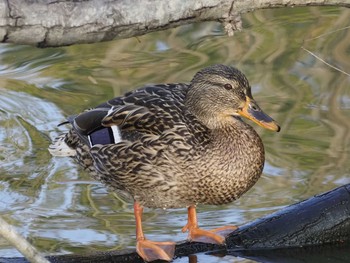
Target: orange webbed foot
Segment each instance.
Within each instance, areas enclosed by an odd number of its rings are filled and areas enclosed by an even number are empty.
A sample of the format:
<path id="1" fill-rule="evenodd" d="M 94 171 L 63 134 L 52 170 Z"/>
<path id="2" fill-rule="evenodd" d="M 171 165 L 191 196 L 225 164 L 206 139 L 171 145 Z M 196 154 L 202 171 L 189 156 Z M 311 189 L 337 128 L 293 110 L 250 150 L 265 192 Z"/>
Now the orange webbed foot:
<path id="1" fill-rule="evenodd" d="M 237 229 L 237 227 L 235 226 L 225 226 L 218 228 L 210 230 L 204 230 L 199 228 L 198 225 L 197 221 L 196 210 L 194 206 L 190 206 L 188 209 L 188 223 L 182 228 L 182 232 L 190 231 L 189 232 L 188 238 L 190 241 L 203 242 L 201 243 L 223 244 L 225 241 L 225 237 L 230 233 Z"/>
<path id="2" fill-rule="evenodd" d="M 135 202 L 134 205 L 134 209 L 136 224 L 136 235 L 137 243 L 136 250 L 140 257 L 141 257 L 148 262 L 156 260 L 161 260 L 170 261 L 173 259 L 175 250 L 175 242 L 158 242 L 147 240 L 144 235 L 142 229 L 142 218 L 143 208 L 139 203 Z"/>
<path id="3" fill-rule="evenodd" d="M 173 259 L 175 250 L 175 243 L 173 242 L 156 242 L 145 239 L 143 240 L 137 241 L 137 246 L 136 248 L 137 252 L 145 261 L 150 262 L 156 260 L 161 260 L 170 261 Z"/>
<path id="4" fill-rule="evenodd" d="M 196 227 L 193 227 L 189 228 L 187 224 L 186 226 L 182 228 L 182 232 L 184 232 L 189 231 L 188 240 L 193 241 L 205 243 L 219 244 L 223 244 L 225 241 L 225 237 L 230 233 L 237 229 L 237 227 L 235 226 L 226 226 L 210 230 L 204 230 L 200 228 Z"/>

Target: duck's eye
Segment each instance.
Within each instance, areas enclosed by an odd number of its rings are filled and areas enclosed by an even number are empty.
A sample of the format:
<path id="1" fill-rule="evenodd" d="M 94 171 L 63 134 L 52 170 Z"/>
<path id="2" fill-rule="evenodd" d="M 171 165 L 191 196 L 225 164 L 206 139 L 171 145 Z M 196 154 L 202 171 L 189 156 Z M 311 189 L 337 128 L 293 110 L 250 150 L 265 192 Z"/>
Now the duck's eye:
<path id="1" fill-rule="evenodd" d="M 259 110 L 258 109 L 255 105 L 251 105 L 250 108 L 255 111 Z"/>
<path id="2" fill-rule="evenodd" d="M 231 90 L 232 89 L 232 85 L 227 83 L 227 84 L 224 85 L 224 88 L 227 90 Z"/>

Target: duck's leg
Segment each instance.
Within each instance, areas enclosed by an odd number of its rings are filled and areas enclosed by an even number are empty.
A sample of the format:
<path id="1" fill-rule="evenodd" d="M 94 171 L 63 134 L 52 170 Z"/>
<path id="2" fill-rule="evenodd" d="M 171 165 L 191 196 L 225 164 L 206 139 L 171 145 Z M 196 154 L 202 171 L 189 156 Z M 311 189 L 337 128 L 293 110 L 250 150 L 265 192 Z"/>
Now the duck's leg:
<path id="1" fill-rule="evenodd" d="M 225 241 L 225 236 L 238 228 L 235 226 L 226 226 L 210 230 L 209 231 L 201 229 L 198 226 L 196 211 L 196 210 L 195 206 L 190 206 L 188 209 L 188 223 L 182 228 L 182 232 L 190 231 L 189 232 L 188 239 L 191 241 L 203 242 L 204 243 L 223 244 Z"/>
<path id="2" fill-rule="evenodd" d="M 175 248 L 175 242 L 159 242 L 151 241 L 146 239 L 143 233 L 142 226 L 142 215 L 143 209 L 141 205 L 136 202 L 134 204 L 134 211 L 136 223 L 136 232 L 137 244 L 136 249 L 138 254 L 147 262 L 157 260 L 164 260 L 169 261 L 173 259 Z"/>

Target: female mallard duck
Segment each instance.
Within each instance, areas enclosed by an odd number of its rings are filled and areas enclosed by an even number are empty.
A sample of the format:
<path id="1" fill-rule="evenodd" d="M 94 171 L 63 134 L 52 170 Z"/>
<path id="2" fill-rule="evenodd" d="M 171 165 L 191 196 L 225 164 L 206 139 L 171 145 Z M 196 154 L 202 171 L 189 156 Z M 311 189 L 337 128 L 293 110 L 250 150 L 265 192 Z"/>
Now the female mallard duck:
<path id="1" fill-rule="evenodd" d="M 245 117 L 270 130 L 279 131 L 279 126 L 267 115 L 259 107 L 253 99 L 248 81 L 240 71 L 232 67 L 221 65 L 215 65 L 203 69 L 196 74 L 190 84 L 166 84 L 146 86 L 111 100 L 92 109 L 67 119 L 73 127 L 65 134 L 58 137 L 50 147 L 50 152 L 57 156 L 72 156 L 97 179 L 109 186 L 120 194 L 133 200 L 136 223 L 137 253 L 148 262 L 157 259 L 172 260 L 175 244 L 171 242 L 154 242 L 146 239 L 142 230 L 141 218 L 143 207 L 164 208 L 188 207 L 188 222 L 182 231 L 189 231 L 189 240 L 212 243 L 224 243 L 224 232 L 231 231 L 236 227 L 224 227 L 209 231 L 201 230 L 197 225 L 196 204 L 211 204 L 218 205 L 228 203 L 238 198 L 255 184 L 262 172 L 264 164 L 264 149 L 261 139 L 251 126 L 242 121 L 241 116 Z"/>

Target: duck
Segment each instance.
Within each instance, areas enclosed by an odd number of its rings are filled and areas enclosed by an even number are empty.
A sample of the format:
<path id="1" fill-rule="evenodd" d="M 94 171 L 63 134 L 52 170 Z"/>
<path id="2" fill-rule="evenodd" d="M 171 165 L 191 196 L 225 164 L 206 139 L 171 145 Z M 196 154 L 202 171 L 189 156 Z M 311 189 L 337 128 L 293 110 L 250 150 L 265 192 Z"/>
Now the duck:
<path id="1" fill-rule="evenodd" d="M 136 251 L 144 261 L 162 260 L 171 261 L 174 255 L 175 243 L 170 241 L 162 242 L 153 241 L 146 238 L 142 229 L 142 215 L 144 207 L 155 208 L 187 208 L 187 223 L 182 229 L 183 233 L 188 231 L 188 240 L 192 241 L 217 244 L 225 244 L 225 236 L 237 228 L 236 226 L 225 226 L 210 230 L 205 230 L 199 227 L 196 210 L 198 205 L 220 205 L 232 202 L 240 197 L 254 185 L 262 174 L 265 158 L 264 146 L 257 132 L 243 118 L 247 119 L 266 129 L 278 132 L 281 126 L 261 109 L 253 98 L 250 85 L 245 75 L 233 66 L 215 64 L 199 70 L 189 83 L 154 84 L 146 85 L 68 118 L 60 125 L 69 124 L 70 128 L 54 140 L 48 149 L 52 155 L 61 157 L 68 156 L 73 158 L 95 179 L 101 182 L 124 199 L 133 203 L 136 227 Z"/>

